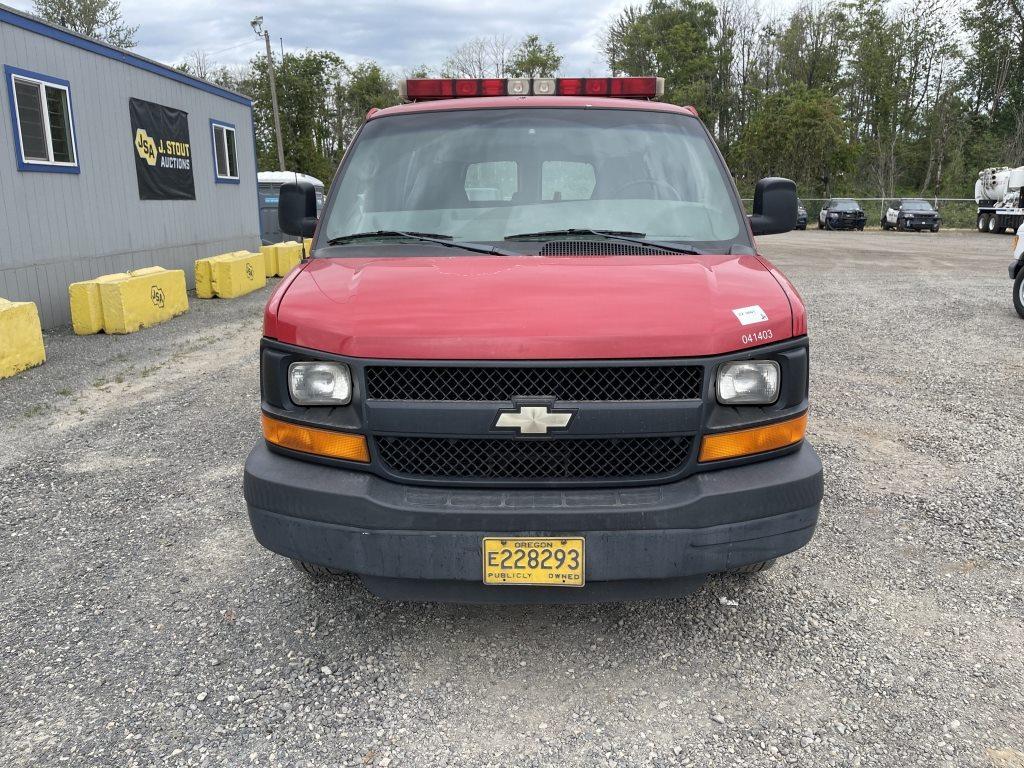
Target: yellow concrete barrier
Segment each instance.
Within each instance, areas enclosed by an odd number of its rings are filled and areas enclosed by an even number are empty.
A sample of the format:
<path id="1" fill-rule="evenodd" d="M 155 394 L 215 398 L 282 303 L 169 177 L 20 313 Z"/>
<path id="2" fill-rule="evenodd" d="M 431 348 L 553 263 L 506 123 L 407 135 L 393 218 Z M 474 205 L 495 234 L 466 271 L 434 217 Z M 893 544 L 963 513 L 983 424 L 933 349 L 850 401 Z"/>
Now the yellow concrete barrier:
<path id="1" fill-rule="evenodd" d="M 109 334 L 130 333 L 162 322 L 188 311 L 188 304 L 184 272 L 180 270 L 167 270 L 160 268 L 148 268 L 131 272 L 124 280 L 99 283 L 100 300 L 103 316 L 103 330 Z"/>
<path id="2" fill-rule="evenodd" d="M 258 254 L 245 251 L 238 251 L 195 261 L 195 271 L 196 293 L 199 298 L 236 298 L 266 286 L 266 258 L 264 254 Z"/>
<path id="3" fill-rule="evenodd" d="M 303 256 L 301 243 L 290 241 L 262 246 L 261 251 L 265 259 L 266 276 L 284 276 L 300 263 Z"/>
<path id="4" fill-rule="evenodd" d="M 13 302 L 0 298 L 0 378 L 5 378 L 45 362 L 45 351 L 38 312 L 35 304 L 31 302 Z"/>
<path id="5" fill-rule="evenodd" d="M 69 287 L 69 295 L 73 329 L 77 335 L 86 335 L 98 333 L 103 330 L 103 316 L 99 293 L 99 285 L 103 283 L 120 281 L 130 277 L 129 273 L 116 273 L 105 275 L 91 280 L 73 283 Z"/>
<path id="6" fill-rule="evenodd" d="M 311 254 L 313 238 L 304 238 L 303 243 L 305 253 L 307 257 Z"/>

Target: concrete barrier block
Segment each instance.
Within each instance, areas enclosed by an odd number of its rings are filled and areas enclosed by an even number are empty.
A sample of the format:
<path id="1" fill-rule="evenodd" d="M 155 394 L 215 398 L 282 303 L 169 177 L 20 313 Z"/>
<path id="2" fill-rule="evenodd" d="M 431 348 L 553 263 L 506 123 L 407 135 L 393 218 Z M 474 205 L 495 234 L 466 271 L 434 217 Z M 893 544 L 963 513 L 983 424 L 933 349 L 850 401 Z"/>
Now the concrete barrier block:
<path id="1" fill-rule="evenodd" d="M 261 245 L 261 252 L 264 257 L 265 263 L 265 273 L 267 277 L 277 276 L 277 244 Z"/>
<path id="2" fill-rule="evenodd" d="M 261 250 L 265 257 L 266 269 L 266 276 L 284 276 L 300 263 L 303 256 L 301 243 L 290 241 L 263 246 Z"/>
<path id="3" fill-rule="evenodd" d="M 210 262 L 212 288 L 214 295 L 223 298 L 233 298 L 241 296 L 264 287 L 266 283 L 265 260 L 262 254 L 240 251 L 215 257 Z"/>
<path id="4" fill-rule="evenodd" d="M 103 317 L 98 286 L 102 283 L 119 281 L 129 277 L 129 273 L 115 273 L 90 280 L 74 283 L 69 286 L 69 297 L 73 329 L 77 335 L 86 335 L 98 333 L 103 330 Z"/>
<path id="5" fill-rule="evenodd" d="M 304 250 L 307 257 L 311 254 L 312 245 L 313 241 L 313 238 L 304 238 L 303 243 Z"/>
<path id="6" fill-rule="evenodd" d="M 206 299 L 214 298 L 213 285 L 213 279 L 212 262 L 215 257 L 208 257 L 195 261 L 194 269 L 195 289 L 197 298 Z"/>
<path id="7" fill-rule="evenodd" d="M 0 298 L 0 378 L 10 377 L 22 371 L 45 362 L 45 351 L 38 312 L 35 304 L 31 302 L 13 302 Z"/>
<path id="8" fill-rule="evenodd" d="M 103 328 L 106 333 L 130 333 L 165 321 L 188 311 L 188 304 L 184 272 L 180 270 L 167 270 L 160 268 L 138 269 L 122 280 L 99 283 L 100 302 L 103 316 Z"/>

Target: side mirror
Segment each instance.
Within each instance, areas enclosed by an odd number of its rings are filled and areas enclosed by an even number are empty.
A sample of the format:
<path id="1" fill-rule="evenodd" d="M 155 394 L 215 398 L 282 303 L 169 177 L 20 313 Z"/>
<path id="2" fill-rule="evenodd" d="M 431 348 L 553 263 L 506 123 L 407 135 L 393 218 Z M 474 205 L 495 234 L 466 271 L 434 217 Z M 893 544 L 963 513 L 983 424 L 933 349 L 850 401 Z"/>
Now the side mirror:
<path id="1" fill-rule="evenodd" d="M 304 238 L 313 236 L 317 222 L 317 206 L 315 189 L 313 185 L 304 181 L 281 184 L 279 195 L 278 215 L 280 230 L 286 234 Z"/>
<path id="2" fill-rule="evenodd" d="M 788 232 L 795 228 L 798 210 L 796 186 L 794 182 L 788 179 L 776 177 L 770 177 L 759 180 L 755 188 L 753 207 L 753 213 L 750 217 L 751 228 L 754 235 L 767 235 Z"/>

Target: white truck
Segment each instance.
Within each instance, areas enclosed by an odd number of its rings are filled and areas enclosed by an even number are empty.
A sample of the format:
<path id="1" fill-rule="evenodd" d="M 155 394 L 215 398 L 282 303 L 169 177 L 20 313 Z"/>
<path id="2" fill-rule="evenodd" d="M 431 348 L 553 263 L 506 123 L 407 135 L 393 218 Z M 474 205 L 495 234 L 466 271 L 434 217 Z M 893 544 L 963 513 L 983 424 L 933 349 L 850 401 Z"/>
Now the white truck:
<path id="1" fill-rule="evenodd" d="M 978 206 L 977 213 L 977 227 L 980 232 L 1001 233 L 1008 231 L 1016 232 L 1024 222 L 1024 200 L 1022 200 L 1022 188 L 1024 188 L 1024 166 L 1014 168 L 1004 167 L 987 168 L 981 171 L 975 185 L 975 199 Z"/>

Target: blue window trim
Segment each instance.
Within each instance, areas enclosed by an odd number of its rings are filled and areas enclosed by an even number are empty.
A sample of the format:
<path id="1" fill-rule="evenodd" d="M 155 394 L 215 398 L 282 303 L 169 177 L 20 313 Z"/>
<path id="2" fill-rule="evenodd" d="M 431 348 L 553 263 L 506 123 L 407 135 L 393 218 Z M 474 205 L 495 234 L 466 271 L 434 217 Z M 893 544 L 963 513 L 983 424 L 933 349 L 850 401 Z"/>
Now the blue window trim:
<path id="1" fill-rule="evenodd" d="M 211 146 L 215 183 L 240 185 L 240 171 L 238 166 L 237 147 L 237 138 L 238 134 L 235 125 L 222 121 L 210 119 L 210 130 Z M 221 177 L 217 172 L 216 143 L 215 126 L 227 128 L 233 131 L 236 139 L 235 144 L 235 167 L 239 176 L 234 178 L 226 177 Z"/>
<path id="2" fill-rule="evenodd" d="M 58 78 L 4 64 L 4 77 L 6 82 L 17 166 L 20 172 L 36 172 L 77 174 L 81 173 L 80 160 L 70 83 Z M 18 120 L 14 87 L 14 76 L 64 87 L 67 91 L 68 97 L 69 117 L 71 125 L 72 145 L 75 161 L 74 165 L 56 165 L 49 163 L 29 160 L 23 157 L 20 126 Z"/>
<path id="3" fill-rule="evenodd" d="M 123 63 L 227 99 L 251 108 L 253 102 L 247 97 L 177 71 L 170 67 L 129 52 L 78 35 L 62 28 L 50 25 L 31 16 L 0 6 L 0 22 L 8 24 Z"/>

